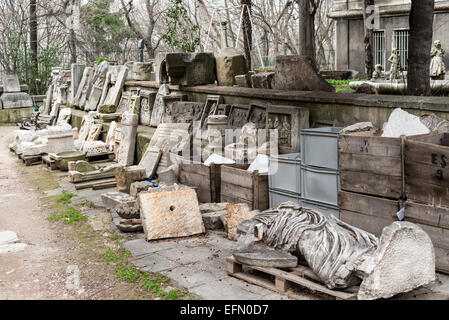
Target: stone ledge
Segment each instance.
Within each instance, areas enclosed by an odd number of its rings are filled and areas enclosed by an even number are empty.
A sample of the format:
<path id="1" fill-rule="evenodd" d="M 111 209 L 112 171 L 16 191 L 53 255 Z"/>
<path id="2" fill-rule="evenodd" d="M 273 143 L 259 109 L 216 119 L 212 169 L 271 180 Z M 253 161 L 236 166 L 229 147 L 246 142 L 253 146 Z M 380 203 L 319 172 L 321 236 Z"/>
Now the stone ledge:
<path id="1" fill-rule="evenodd" d="M 224 87 L 209 85 L 207 86 L 185 87 L 182 90 L 186 92 L 216 95 L 230 96 L 272 101 L 286 101 L 307 103 L 330 104 L 336 104 L 344 106 L 351 106 L 373 108 L 389 108 L 393 109 L 399 107 L 409 109 L 422 110 L 432 112 L 448 112 L 449 97 L 424 97 L 389 95 L 372 95 L 349 93 L 314 92 L 308 91 L 288 91 L 235 87 Z M 126 82 L 125 87 L 137 87 L 158 89 L 160 85 L 155 82 L 141 81 L 143 82 L 134 81 L 132 82 Z M 170 86 L 171 90 L 177 91 L 181 90 L 180 86 Z"/>

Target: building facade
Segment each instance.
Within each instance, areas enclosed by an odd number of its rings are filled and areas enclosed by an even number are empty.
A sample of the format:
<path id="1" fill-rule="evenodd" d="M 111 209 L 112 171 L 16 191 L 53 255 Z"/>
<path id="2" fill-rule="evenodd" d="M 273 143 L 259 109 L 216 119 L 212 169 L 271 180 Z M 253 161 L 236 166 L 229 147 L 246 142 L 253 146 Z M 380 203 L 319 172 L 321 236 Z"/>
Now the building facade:
<path id="1" fill-rule="evenodd" d="M 375 64 L 381 64 L 385 70 L 389 70 L 390 66 L 388 60 L 393 48 L 398 49 L 401 59 L 401 65 L 407 71 L 408 46 L 409 38 L 409 14 L 411 6 L 411 0 L 374 0 L 379 19 L 379 23 L 373 31 L 373 56 Z M 337 44 L 336 57 L 336 66 L 337 70 L 354 70 L 358 72 L 360 78 L 366 77 L 365 73 L 364 36 L 363 5 L 363 0 L 334 0 L 333 12 L 329 16 L 336 21 L 336 40 Z M 449 1 L 444 0 L 435 0 L 434 36 L 434 40 L 441 40 L 443 47 L 448 53 L 445 59 L 446 65 L 449 65 Z"/>

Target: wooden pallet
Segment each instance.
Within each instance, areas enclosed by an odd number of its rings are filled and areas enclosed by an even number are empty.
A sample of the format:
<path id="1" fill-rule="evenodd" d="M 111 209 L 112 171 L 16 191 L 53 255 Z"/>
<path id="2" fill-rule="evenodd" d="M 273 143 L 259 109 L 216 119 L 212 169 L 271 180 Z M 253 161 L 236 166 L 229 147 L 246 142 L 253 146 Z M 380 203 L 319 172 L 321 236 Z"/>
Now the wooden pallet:
<path id="1" fill-rule="evenodd" d="M 86 161 L 88 161 L 90 163 L 98 163 L 111 162 L 115 160 L 115 153 L 111 152 L 111 153 L 98 154 L 93 156 L 86 156 Z"/>
<path id="2" fill-rule="evenodd" d="M 268 289 L 287 296 L 290 298 L 299 300 L 304 299 L 299 294 L 292 290 L 291 291 L 292 284 L 301 286 L 313 292 L 330 296 L 338 300 L 353 300 L 357 299 L 358 287 L 353 287 L 344 291 L 332 290 L 317 282 L 318 278 L 309 268 L 302 266 L 285 270 L 276 268 L 271 268 L 250 266 L 239 263 L 232 256 L 227 259 L 227 271 L 229 275 L 252 284 Z M 274 281 L 268 279 L 264 277 L 249 273 L 243 270 L 244 266 L 250 269 L 258 271 L 269 276 L 274 277 Z"/>
<path id="3" fill-rule="evenodd" d="M 51 159 L 50 156 L 47 155 L 42 157 L 42 163 L 48 170 L 52 171 L 57 169 L 56 163 L 55 160 Z"/>
<path id="4" fill-rule="evenodd" d="M 111 188 L 116 186 L 116 182 L 115 178 L 111 178 L 107 179 L 102 179 L 93 181 L 78 183 L 75 184 L 75 188 L 76 190 L 80 190 L 92 188 L 95 190 L 98 190 L 107 188 Z"/>
<path id="5" fill-rule="evenodd" d="M 42 155 L 34 156 L 26 156 L 20 155 L 20 157 L 19 157 L 27 167 L 29 166 L 38 165 L 42 163 Z"/>

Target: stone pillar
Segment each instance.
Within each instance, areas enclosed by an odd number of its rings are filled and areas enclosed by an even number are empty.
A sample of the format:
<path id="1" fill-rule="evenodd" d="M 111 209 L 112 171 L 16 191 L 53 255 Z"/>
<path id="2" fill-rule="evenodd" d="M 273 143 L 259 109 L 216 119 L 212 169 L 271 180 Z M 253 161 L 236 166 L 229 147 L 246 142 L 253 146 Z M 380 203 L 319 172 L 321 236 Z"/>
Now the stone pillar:
<path id="1" fill-rule="evenodd" d="M 138 120 L 138 115 L 127 111 L 123 113 L 122 120 L 122 129 L 118 158 L 118 163 L 123 166 L 129 166 L 133 165 L 134 161 L 134 155 L 135 151 L 137 134 Z"/>

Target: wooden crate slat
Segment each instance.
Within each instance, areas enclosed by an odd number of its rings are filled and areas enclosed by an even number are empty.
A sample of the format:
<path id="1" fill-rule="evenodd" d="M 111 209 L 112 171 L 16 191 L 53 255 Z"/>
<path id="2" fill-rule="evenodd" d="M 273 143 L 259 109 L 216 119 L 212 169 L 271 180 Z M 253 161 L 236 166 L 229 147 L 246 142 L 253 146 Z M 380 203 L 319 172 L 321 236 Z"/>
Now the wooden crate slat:
<path id="1" fill-rule="evenodd" d="M 440 207 L 417 203 L 412 201 L 407 201 L 405 204 L 406 209 L 405 214 L 407 221 L 415 223 L 419 223 L 427 225 L 449 229 L 449 208 Z"/>
<path id="2" fill-rule="evenodd" d="M 340 210 L 340 219 L 344 222 L 352 226 L 368 232 L 373 234 L 379 237 L 381 234 L 384 228 L 392 224 L 395 220 L 393 218 L 387 219 L 374 216 L 370 216 L 359 213 L 344 210 Z"/>
<path id="3" fill-rule="evenodd" d="M 363 214 L 369 216 L 373 216 L 382 218 L 388 220 L 396 218 L 396 214 L 400 209 L 400 205 L 398 200 L 394 200 L 355 193 L 350 192 L 340 191 L 339 194 L 339 206 L 341 210 L 349 211 Z"/>
<path id="4" fill-rule="evenodd" d="M 399 200 L 402 194 L 402 177 L 388 176 L 384 176 L 380 174 L 366 173 L 347 171 L 341 171 L 340 173 L 341 189 L 344 190 L 359 193 L 363 193 L 376 196 L 381 196 Z"/>

